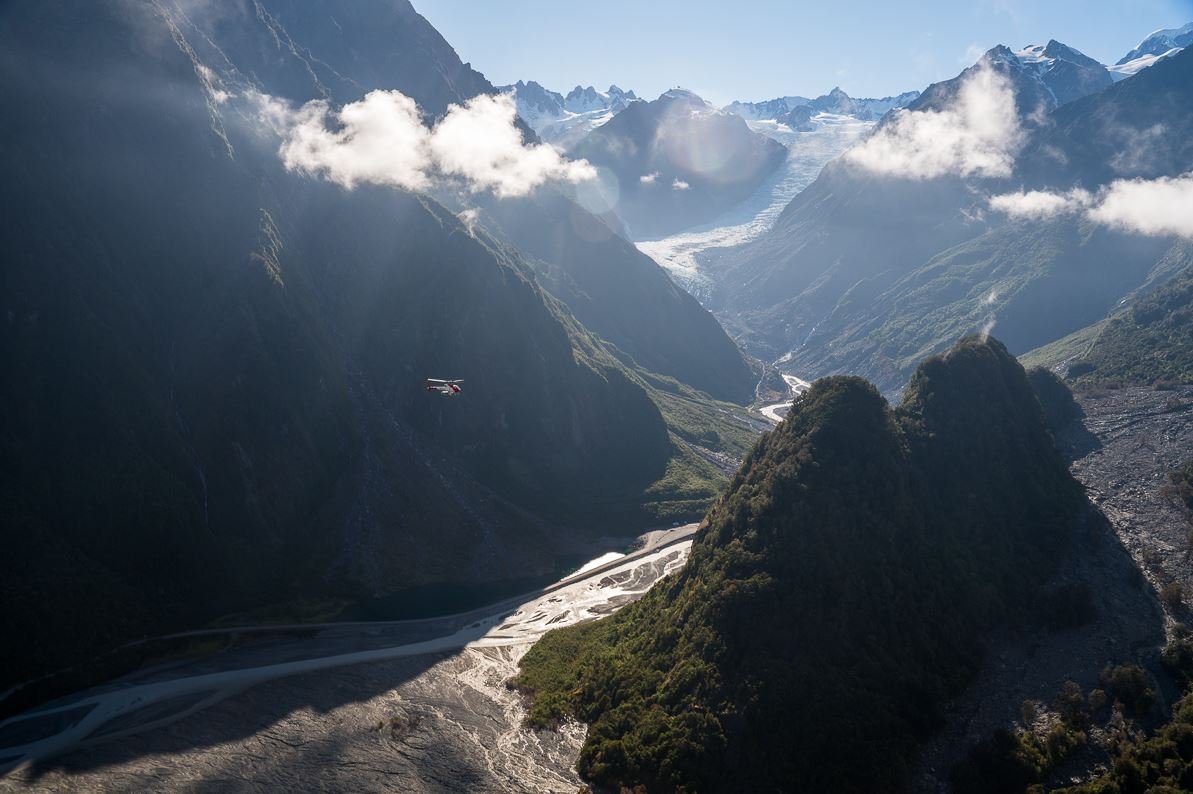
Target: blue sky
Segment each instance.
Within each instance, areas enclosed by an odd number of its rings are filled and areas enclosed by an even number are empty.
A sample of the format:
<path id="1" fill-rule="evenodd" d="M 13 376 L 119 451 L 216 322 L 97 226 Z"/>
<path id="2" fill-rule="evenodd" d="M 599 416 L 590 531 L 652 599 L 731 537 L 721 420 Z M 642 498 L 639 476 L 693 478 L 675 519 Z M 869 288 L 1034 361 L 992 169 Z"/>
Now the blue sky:
<path id="1" fill-rule="evenodd" d="M 1153 30 L 1193 22 L 1193 0 L 928 0 L 912 3 L 851 0 L 736 0 L 606 0 L 582 3 L 565 0 L 411 0 L 463 57 L 498 85 L 526 78 L 565 92 L 577 83 L 604 88 L 612 82 L 651 98 L 679 84 L 720 105 L 734 99 L 757 100 L 789 94 L 816 96 L 838 84 L 853 96 L 888 96 L 953 76 L 989 47 L 1002 43 L 1017 48 L 1055 38 L 1103 62 L 1115 62 Z"/>

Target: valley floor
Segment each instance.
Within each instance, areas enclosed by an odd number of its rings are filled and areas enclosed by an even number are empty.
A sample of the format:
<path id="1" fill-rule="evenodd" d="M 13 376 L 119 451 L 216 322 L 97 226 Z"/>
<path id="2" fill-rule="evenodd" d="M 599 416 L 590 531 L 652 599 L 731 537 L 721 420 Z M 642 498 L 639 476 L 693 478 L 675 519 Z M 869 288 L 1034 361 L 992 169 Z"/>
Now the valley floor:
<path id="1" fill-rule="evenodd" d="M 574 580 L 476 627 L 457 647 L 389 657 L 364 663 L 317 668 L 233 692 L 199 712 L 104 743 L 83 743 L 67 754 L 16 770 L 0 781 L 0 790 L 121 791 L 201 788 L 205 791 L 321 790 L 484 791 L 575 791 L 581 784 L 572 769 L 584 737 L 583 727 L 571 725 L 558 732 L 525 730 L 520 696 L 506 686 L 524 652 L 548 629 L 611 612 L 642 595 L 655 581 L 682 566 L 690 547 L 689 527 L 685 532 L 647 538 L 648 548 L 631 558 L 607 560 Z M 1023 627 L 990 639 L 994 649 L 977 681 L 948 708 L 944 730 L 925 749 L 916 774 L 917 792 L 949 792 L 948 772 L 975 742 L 1016 721 L 1024 699 L 1048 704 L 1066 679 L 1093 689 L 1105 664 L 1134 661 L 1155 670 L 1159 651 L 1174 620 L 1189 620 L 1186 614 L 1166 614 L 1154 591 L 1172 579 L 1193 586 L 1185 519 L 1160 493 L 1168 474 L 1193 451 L 1193 388 L 1170 393 L 1137 388 L 1078 395 L 1087 418 L 1062 439 L 1074 458 L 1072 469 L 1112 524 L 1113 532 L 1092 518 L 1055 583 L 1090 581 L 1097 618 L 1080 628 L 1057 632 Z M 1098 760 L 1100 737 L 1093 731 L 1090 748 L 1061 773 L 1060 783 Z M 1144 582 L 1133 574 L 1136 565 L 1146 572 Z M 384 644 L 382 630 L 369 648 Z"/>
<path id="2" fill-rule="evenodd" d="M 108 722 L 83 717 L 81 736 L 65 736 L 78 746 L 70 752 L 21 766 L 0 780 L 0 790 L 81 791 L 144 791 L 148 790 L 259 791 L 575 791 L 581 784 L 572 769 L 583 740 L 583 728 L 575 725 L 556 733 L 524 730 L 521 697 L 506 686 L 524 652 L 548 629 L 606 615 L 641 596 L 660 578 L 683 566 L 695 525 L 645 535 L 641 551 L 619 559 L 605 558 L 520 605 L 509 606 L 461 627 L 451 634 L 385 648 L 385 638 L 411 626 L 354 626 L 318 631 L 315 657 L 270 667 L 240 668 L 211 673 L 208 668 L 228 661 L 198 660 L 196 670 L 158 672 L 166 681 L 124 681 L 94 695 L 71 699 L 73 704 L 100 703 L 93 714 L 114 703 Z M 193 700 L 152 699 L 164 683 L 181 687 Z M 341 656 L 328 656 L 326 630 L 356 637 L 339 641 Z M 211 703 L 207 686 L 185 687 L 196 679 L 212 680 L 219 696 Z M 362 644 L 373 661 L 359 664 Z M 297 649 L 272 649 L 267 653 L 293 655 Z M 188 708 L 197 704 L 204 708 L 187 716 Z M 14 732 L 12 720 L 0 732 Z M 106 733 L 107 742 L 90 741 Z"/>

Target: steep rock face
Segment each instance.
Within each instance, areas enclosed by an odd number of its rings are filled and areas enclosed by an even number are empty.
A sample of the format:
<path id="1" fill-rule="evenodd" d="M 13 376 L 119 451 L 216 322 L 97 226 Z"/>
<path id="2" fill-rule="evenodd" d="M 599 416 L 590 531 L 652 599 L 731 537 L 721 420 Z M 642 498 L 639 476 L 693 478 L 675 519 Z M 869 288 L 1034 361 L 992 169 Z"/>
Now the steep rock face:
<path id="1" fill-rule="evenodd" d="M 624 512 L 662 472 L 671 449 L 659 411 L 597 342 L 536 284 L 526 263 L 490 238 L 474 234 L 435 203 L 402 192 L 360 189 L 352 193 L 282 172 L 273 140 L 237 100 L 217 100 L 204 66 L 169 8 L 123 4 L 24 3 L 5 10 L 0 89 L 7 103 L 29 110 L 0 132 L 5 150 L 25 153 L 3 163 L 4 218 L 4 368 L 22 376 L 4 379 L 2 449 L 6 592 L 21 595 L 4 614 L 3 637 L 28 651 L 5 659 L 5 682 L 74 662 L 131 635 L 192 624 L 228 611 L 303 595 L 371 596 L 430 581 L 521 576 L 552 567 L 552 530 Z M 464 377 L 470 392 L 453 402 L 422 391 L 425 376 Z M 428 86 L 425 97 L 459 98 L 450 85 Z"/>
<path id="2" fill-rule="evenodd" d="M 178 30 L 200 62 L 228 86 L 254 86 L 293 101 L 323 98 L 337 104 L 354 101 L 373 89 L 396 89 L 409 96 L 432 118 L 443 114 L 450 103 L 458 103 L 481 93 L 497 93 L 484 76 L 459 59 L 452 47 L 407 0 L 367 0 L 346 5 L 324 0 L 237 0 L 220 4 L 188 3 L 177 0 L 157 0 L 151 4 Z M 146 26 L 145 35 L 160 36 L 162 32 Z"/>
<path id="3" fill-rule="evenodd" d="M 571 153 L 604 169 L 611 177 L 603 187 L 615 213 L 626 223 L 632 236 L 640 239 L 669 234 L 705 222 L 745 198 L 782 163 L 787 151 L 780 143 L 750 130 L 741 118 L 715 110 L 695 94 L 675 88 L 652 102 L 636 102 L 593 131 L 573 148 Z"/>
<path id="4" fill-rule="evenodd" d="M 709 512 L 686 567 L 675 579 L 604 623 L 547 635 L 522 662 L 532 678 L 554 663 L 564 670 L 544 692 L 558 708 L 591 724 L 579 767 L 582 775 L 600 784 L 644 784 L 651 790 L 899 790 L 904 763 L 937 717 L 937 709 L 969 679 L 980 656 L 979 636 L 994 624 L 1023 617 L 1089 507 L 1055 448 L 1023 369 L 1000 343 L 972 338 L 920 368 L 901 406 L 893 412 L 871 386 L 858 378 L 834 377 L 816 382 L 776 430 L 760 440 L 719 503 Z"/>

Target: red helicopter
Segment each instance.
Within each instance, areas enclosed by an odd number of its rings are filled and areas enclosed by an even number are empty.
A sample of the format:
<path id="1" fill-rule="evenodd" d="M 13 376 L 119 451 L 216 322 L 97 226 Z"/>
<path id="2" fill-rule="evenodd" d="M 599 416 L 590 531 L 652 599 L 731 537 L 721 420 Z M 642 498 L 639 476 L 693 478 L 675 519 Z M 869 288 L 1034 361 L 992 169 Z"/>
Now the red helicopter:
<path id="1" fill-rule="evenodd" d="M 462 390 L 459 385 L 464 381 L 460 380 L 444 380 L 431 378 L 427 378 L 425 387 L 428 392 L 437 392 L 444 395 L 449 396 L 460 394 Z"/>

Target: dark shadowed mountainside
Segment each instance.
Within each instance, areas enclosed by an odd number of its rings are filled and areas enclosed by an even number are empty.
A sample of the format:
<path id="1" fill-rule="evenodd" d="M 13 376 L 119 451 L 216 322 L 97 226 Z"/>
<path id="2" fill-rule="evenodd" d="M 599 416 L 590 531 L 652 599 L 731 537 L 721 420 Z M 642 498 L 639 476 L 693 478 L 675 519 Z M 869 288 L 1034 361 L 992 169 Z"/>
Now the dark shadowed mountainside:
<path id="1" fill-rule="evenodd" d="M 570 714 L 590 725 L 578 767 L 583 776 L 599 785 L 645 785 L 650 791 L 696 790 L 894 791 L 906 786 L 905 766 L 920 740 L 937 724 L 941 708 L 973 675 L 982 656 L 981 635 L 994 626 L 1029 619 L 1042 586 L 1085 520 L 1097 520 L 1057 450 L 1025 372 L 1000 343 L 972 338 L 921 364 L 900 407 L 892 410 L 872 386 L 855 377 L 830 377 L 815 383 L 776 430 L 760 441 L 705 521 L 685 570 L 609 620 L 550 633 L 525 656 L 519 684 L 535 696 L 531 720 L 546 724 Z"/>
<path id="2" fill-rule="evenodd" d="M 544 189 L 528 199 L 486 201 L 482 222 L 507 239 L 528 257 L 542 286 L 563 301 L 580 322 L 628 356 L 634 365 L 659 374 L 671 376 L 718 399 L 746 404 L 752 400 L 756 380 L 745 358 L 714 317 L 676 283 L 654 261 L 609 228 L 606 223 L 558 193 Z"/>
<path id="3" fill-rule="evenodd" d="M 436 202 L 406 192 L 368 188 L 349 191 L 282 171 L 274 139 L 235 90 L 253 88 L 299 99 L 325 94 L 350 100 L 375 83 L 396 85 L 435 110 L 485 85 L 405 3 L 336 5 L 339 25 L 383 49 L 374 63 L 315 13 L 328 7 L 266 2 L 210 7 L 211 17 L 186 19 L 174 4 L 26 2 L 6 7 L 0 33 L 0 93 L 8 106 L 25 108 L 0 129 L 3 159 L 3 362 L 0 508 L 4 539 L 2 640 L 8 648 L 0 678 L 7 683 L 73 662 L 131 636 L 201 623 L 219 614 L 303 596 L 372 597 L 430 582 L 482 581 L 551 573 L 569 528 L 652 520 L 651 503 L 673 498 L 658 482 L 678 453 L 657 407 L 634 376 L 536 282 L 533 271 L 512 248 L 469 229 Z M 423 391 L 425 377 L 464 378 L 465 394 L 451 399 Z M 316 35 L 333 37 L 318 59 L 311 53 Z"/>

